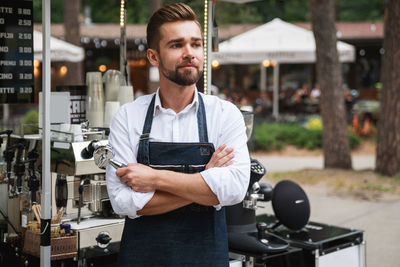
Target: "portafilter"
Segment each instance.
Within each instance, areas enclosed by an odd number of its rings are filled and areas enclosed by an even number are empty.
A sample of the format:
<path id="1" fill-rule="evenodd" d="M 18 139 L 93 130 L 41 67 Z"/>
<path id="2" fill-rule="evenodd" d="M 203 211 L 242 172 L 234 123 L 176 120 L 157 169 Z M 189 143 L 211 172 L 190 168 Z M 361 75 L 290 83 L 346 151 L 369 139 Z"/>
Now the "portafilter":
<path id="1" fill-rule="evenodd" d="M 110 164 L 116 169 L 128 166 L 113 159 L 114 155 L 112 151 L 112 148 L 109 144 L 105 145 L 101 144 L 98 140 L 94 140 L 86 147 L 82 150 L 81 154 L 82 158 L 87 159 L 93 157 L 95 163 L 99 168 L 104 169 Z"/>
<path id="2" fill-rule="evenodd" d="M 114 155 L 112 151 L 112 147 L 109 145 L 104 145 L 106 146 L 101 146 L 96 149 L 93 154 L 95 164 L 101 169 L 105 169 L 108 165 L 112 165 L 115 169 L 126 167 L 128 166 L 113 159 Z"/>

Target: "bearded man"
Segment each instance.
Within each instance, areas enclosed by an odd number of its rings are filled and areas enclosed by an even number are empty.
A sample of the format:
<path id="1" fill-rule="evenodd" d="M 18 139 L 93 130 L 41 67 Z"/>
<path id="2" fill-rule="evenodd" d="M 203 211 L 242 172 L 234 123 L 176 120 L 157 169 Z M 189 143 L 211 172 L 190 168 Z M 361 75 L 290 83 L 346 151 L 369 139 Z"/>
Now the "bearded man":
<path id="1" fill-rule="evenodd" d="M 117 266 L 229 266 L 227 236 L 224 206 L 237 204 L 243 200 L 249 183 L 250 165 L 244 121 L 240 111 L 232 104 L 215 96 L 205 95 L 197 91 L 196 84 L 203 72 L 203 39 L 200 25 L 190 7 L 182 3 L 175 3 L 163 7 L 153 14 L 147 27 L 148 61 L 159 70 L 160 86 L 156 93 L 140 97 L 133 102 L 123 105 L 113 119 L 110 129 L 109 143 L 113 147 L 115 159 L 120 162 L 129 163 L 127 167 L 115 170 L 112 166 L 107 168 L 107 186 L 110 199 L 115 212 L 126 217 Z"/>

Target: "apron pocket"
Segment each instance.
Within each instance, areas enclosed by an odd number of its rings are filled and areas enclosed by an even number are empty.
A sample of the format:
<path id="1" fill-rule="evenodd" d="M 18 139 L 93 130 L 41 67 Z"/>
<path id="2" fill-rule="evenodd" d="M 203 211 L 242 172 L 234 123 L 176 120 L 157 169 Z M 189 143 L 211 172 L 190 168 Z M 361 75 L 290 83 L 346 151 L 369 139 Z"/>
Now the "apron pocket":
<path id="1" fill-rule="evenodd" d="M 169 170 L 179 172 L 184 172 L 185 168 L 185 165 L 150 165 L 152 164 L 148 165 L 152 168 L 160 170 Z"/>
<path id="2" fill-rule="evenodd" d="M 188 173 L 198 173 L 204 170 L 206 165 L 207 164 L 202 164 L 200 165 L 188 165 Z"/>

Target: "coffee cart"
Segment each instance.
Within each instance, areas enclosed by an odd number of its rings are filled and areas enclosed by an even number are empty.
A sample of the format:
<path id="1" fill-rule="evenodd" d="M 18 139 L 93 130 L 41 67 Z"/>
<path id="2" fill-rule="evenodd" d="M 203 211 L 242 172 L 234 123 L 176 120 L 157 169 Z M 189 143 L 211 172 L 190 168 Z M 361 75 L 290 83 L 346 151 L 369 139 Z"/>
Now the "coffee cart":
<path id="1" fill-rule="evenodd" d="M 94 149 L 107 145 L 107 129 L 86 127 L 82 124 L 80 133 L 51 129 L 50 114 L 50 57 L 49 52 L 50 0 L 43 0 L 43 98 L 41 135 L 32 136 L 22 134 L 18 136 L 9 131 L 2 132 L 4 160 L 3 168 L 6 175 L 0 184 L 0 209 L 1 261 L 8 266 L 16 265 L 35 266 L 40 261 L 41 266 L 50 266 L 51 262 L 62 265 L 71 264 L 82 266 L 95 262 L 100 266 L 107 262 L 106 258 L 115 259 L 118 250 L 124 224 L 124 219 L 114 214 L 107 195 L 104 170 L 97 167 L 93 155 Z M 227 209 L 227 219 L 230 255 L 230 266 L 317 266 L 324 267 L 339 266 L 365 267 L 365 244 L 362 231 L 342 228 L 308 221 L 309 214 L 300 227 L 292 227 L 282 222 L 282 216 L 267 215 L 256 217 L 255 213 L 259 201 L 271 201 L 275 203 L 287 203 L 287 199 L 273 200 L 277 193 L 276 188 L 258 183 L 267 171 L 256 159 L 251 161 L 251 179 L 245 199 L 240 203 Z M 205 31 L 204 36 L 205 57 L 204 94 L 211 86 L 210 47 L 212 43 L 212 21 L 214 1 L 204 0 Z M 244 113 L 249 136 L 252 128 L 252 114 Z M 126 52 L 121 50 L 121 62 L 126 62 Z M 120 71 L 127 75 L 123 64 Z M 34 216 L 40 224 L 34 224 Z"/>

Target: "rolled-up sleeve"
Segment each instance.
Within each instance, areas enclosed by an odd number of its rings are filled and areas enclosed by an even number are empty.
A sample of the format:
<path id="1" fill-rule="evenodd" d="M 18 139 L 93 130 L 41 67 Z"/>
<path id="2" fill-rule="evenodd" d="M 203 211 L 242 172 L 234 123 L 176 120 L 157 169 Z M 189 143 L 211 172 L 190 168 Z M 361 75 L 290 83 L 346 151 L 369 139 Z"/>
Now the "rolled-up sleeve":
<path id="1" fill-rule="evenodd" d="M 227 167 L 211 168 L 200 173 L 205 181 L 212 191 L 217 197 L 220 204 L 214 207 L 219 210 L 221 206 L 228 206 L 236 204 L 242 201 L 245 196 L 248 187 L 250 176 L 250 159 L 247 144 L 246 127 L 241 112 L 229 102 L 229 106 L 222 111 L 223 116 L 222 117 L 220 134 L 219 135 L 218 146 L 224 144 L 234 149 L 234 155 L 233 164 Z"/>
<path id="2" fill-rule="evenodd" d="M 107 189 L 110 201 L 112 205 L 114 212 L 120 215 L 125 215 L 133 219 L 141 215 L 137 215 L 137 211 L 141 209 L 150 201 L 154 194 L 154 192 L 143 193 L 137 192 L 133 190 L 125 184 L 121 182 L 119 178 L 116 174 L 115 168 L 109 165 L 106 170 Z M 133 140 L 137 138 L 133 132 L 129 128 L 126 109 L 123 106 L 115 115 L 110 127 L 109 144 L 112 146 L 115 160 L 124 163 L 136 163 L 136 147 L 132 143 Z"/>

